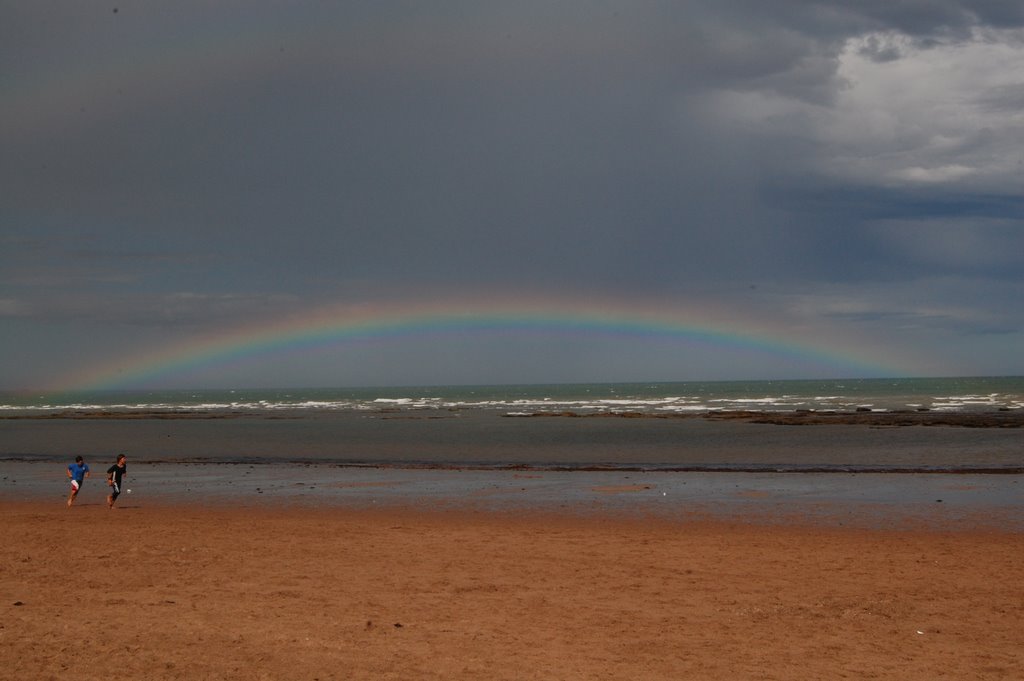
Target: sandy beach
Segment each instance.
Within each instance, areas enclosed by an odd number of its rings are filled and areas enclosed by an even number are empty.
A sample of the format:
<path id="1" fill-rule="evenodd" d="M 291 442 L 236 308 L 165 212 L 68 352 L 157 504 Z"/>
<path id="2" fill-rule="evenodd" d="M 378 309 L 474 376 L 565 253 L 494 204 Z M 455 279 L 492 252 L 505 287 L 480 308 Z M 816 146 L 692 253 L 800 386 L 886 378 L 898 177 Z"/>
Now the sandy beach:
<path id="1" fill-rule="evenodd" d="M 61 504 L 4 502 L 0 570 L 0 678 L 7 679 L 685 679 L 1015 679 L 1024 667 L 1024 534 L 994 530 L 836 528 L 761 517 L 745 522 L 523 512 L 435 511 L 411 506 L 372 510 L 267 505 L 258 507 L 139 505 L 111 511 L 94 500 L 66 511 Z"/>

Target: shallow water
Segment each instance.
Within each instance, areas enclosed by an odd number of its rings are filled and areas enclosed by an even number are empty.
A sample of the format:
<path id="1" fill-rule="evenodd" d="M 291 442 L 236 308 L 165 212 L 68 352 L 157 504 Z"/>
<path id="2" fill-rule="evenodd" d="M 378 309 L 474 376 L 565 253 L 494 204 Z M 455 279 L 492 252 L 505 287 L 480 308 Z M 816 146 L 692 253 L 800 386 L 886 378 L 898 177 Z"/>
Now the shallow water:
<path id="1" fill-rule="evenodd" d="M 0 419 L 0 461 L 23 458 L 62 461 L 80 454 L 90 459 L 111 459 L 115 453 L 125 453 L 134 461 L 318 462 L 453 466 L 485 465 L 490 466 L 664 468 L 713 469 L 885 469 L 952 470 L 1021 467 L 1024 463 L 1024 428 L 880 427 L 858 425 L 791 426 L 687 419 L 561 418 L 508 418 L 488 410 L 395 415 L 376 413 L 321 411 L 295 412 L 287 418 L 265 413 L 214 419 Z"/>

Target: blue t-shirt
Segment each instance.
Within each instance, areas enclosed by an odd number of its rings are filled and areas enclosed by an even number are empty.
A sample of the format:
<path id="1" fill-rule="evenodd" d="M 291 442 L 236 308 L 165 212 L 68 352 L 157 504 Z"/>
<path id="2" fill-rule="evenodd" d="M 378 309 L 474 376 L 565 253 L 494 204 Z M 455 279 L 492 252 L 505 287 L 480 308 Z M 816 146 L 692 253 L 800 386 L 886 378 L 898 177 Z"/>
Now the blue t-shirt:
<path id="1" fill-rule="evenodd" d="M 75 463 L 69 465 L 68 468 L 74 480 L 80 484 L 83 482 L 85 473 L 89 471 L 89 467 L 88 464 L 79 464 Z"/>

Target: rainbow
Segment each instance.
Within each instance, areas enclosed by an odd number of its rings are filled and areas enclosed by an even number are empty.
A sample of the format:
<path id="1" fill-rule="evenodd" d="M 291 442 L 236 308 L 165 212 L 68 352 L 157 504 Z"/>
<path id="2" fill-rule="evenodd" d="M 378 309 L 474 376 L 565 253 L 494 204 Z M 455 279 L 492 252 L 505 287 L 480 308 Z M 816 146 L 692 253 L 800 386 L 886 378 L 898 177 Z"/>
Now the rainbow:
<path id="1" fill-rule="evenodd" d="M 75 375 L 64 376 L 52 392 L 116 389 L 146 386 L 183 374 L 197 375 L 203 371 L 248 359 L 283 355 L 349 344 L 433 336 L 502 335 L 533 333 L 561 334 L 581 338 L 620 337 L 702 344 L 725 350 L 746 350 L 833 367 L 840 375 L 901 376 L 894 359 L 847 338 L 845 347 L 829 342 L 826 350 L 796 337 L 800 334 L 774 321 L 774 329 L 747 319 L 742 323 L 726 321 L 720 311 L 660 309 L 625 304 L 551 303 L 522 304 L 481 301 L 469 303 L 349 306 L 331 306 L 309 310 L 297 315 L 230 329 L 88 367 Z"/>

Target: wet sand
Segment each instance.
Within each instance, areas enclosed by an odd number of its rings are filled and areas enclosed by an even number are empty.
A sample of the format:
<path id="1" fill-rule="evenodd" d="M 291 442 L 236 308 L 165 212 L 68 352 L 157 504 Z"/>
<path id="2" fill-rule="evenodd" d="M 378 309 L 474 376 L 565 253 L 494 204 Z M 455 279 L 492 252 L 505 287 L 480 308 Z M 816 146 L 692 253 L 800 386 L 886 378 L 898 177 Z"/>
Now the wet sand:
<path id="1" fill-rule="evenodd" d="M 518 466 L 501 468 L 366 466 L 306 463 L 153 463 L 130 460 L 126 488 L 135 493 L 123 496 L 121 502 L 137 506 L 201 504 L 222 507 L 296 506 L 359 509 L 398 507 L 476 512 L 529 512 L 661 519 L 669 521 L 771 519 L 793 519 L 803 524 L 872 529 L 986 529 L 1024 533 L 1024 474 L 983 473 L 710 472 L 603 470 L 535 470 Z M 67 497 L 65 465 L 43 461 L 5 461 L 0 472 L 0 503 L 44 501 L 58 505 Z M 98 475 L 86 481 L 79 498 L 82 503 L 102 502 L 108 491 Z"/>
<path id="2" fill-rule="evenodd" d="M 729 519 L 645 517 L 604 512 L 444 509 L 395 504 L 384 509 L 263 502 L 257 506 L 144 503 L 124 497 L 125 508 L 111 511 L 92 496 L 70 510 L 52 502 L 0 502 L 0 679 L 225 679 L 788 679 L 856 678 L 911 679 L 1016 679 L 1024 665 L 1024 533 L 915 524 L 916 529 L 837 527 L 762 514 Z M 593 490 L 609 498 L 644 493 L 643 485 L 624 481 Z"/>

